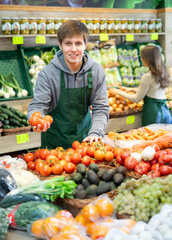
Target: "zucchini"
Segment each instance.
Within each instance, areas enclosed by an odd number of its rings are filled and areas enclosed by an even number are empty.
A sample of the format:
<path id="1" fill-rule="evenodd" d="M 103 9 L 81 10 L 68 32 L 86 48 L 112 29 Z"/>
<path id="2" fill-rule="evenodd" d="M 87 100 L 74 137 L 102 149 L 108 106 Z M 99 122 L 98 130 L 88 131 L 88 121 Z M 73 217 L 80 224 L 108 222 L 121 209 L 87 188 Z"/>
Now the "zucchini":
<path id="1" fill-rule="evenodd" d="M 21 118 L 23 117 L 23 113 L 19 110 L 12 107 L 10 107 L 9 110 Z"/>
<path id="2" fill-rule="evenodd" d="M 0 107 L 5 108 L 9 107 L 5 104 L 1 104 Z"/>
<path id="3" fill-rule="evenodd" d="M 13 116 L 13 111 L 12 113 L 9 109 L 3 108 L 2 109 L 2 113 L 4 113 L 11 117 Z"/>
<path id="4" fill-rule="evenodd" d="M 9 125 L 3 125 L 3 128 L 6 129 L 11 129 L 11 126 Z"/>
<path id="5" fill-rule="evenodd" d="M 21 121 L 21 119 L 15 114 L 14 113 L 12 118 L 17 119 L 15 120 Z"/>
<path id="6" fill-rule="evenodd" d="M 0 116 L 0 121 L 3 122 L 4 122 L 5 118 L 4 120 L 4 117 Z"/>
<path id="7" fill-rule="evenodd" d="M 9 120 L 11 124 L 15 125 L 19 127 L 22 127 L 22 124 L 17 120 L 13 118 L 10 118 Z"/>
<path id="8" fill-rule="evenodd" d="M 0 116 L 4 118 L 4 119 L 8 119 L 8 115 L 4 113 L 0 113 Z"/>

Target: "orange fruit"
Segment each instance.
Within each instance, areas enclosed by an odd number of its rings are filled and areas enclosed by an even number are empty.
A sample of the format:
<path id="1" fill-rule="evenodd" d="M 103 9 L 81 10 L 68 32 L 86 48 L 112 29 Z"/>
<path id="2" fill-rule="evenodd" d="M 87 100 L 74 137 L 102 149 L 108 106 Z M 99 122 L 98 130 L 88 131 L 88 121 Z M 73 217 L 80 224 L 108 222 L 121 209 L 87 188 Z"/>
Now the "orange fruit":
<path id="1" fill-rule="evenodd" d="M 31 232 L 37 237 L 42 237 L 43 235 L 43 230 L 42 226 L 43 226 L 44 219 L 39 219 L 35 221 L 32 223 L 31 230 Z"/>
<path id="2" fill-rule="evenodd" d="M 96 203 L 95 205 L 98 210 L 101 217 L 112 216 L 113 214 L 113 205 L 108 199 L 104 198 L 100 199 L 96 202 Z"/>
<path id="3" fill-rule="evenodd" d="M 58 235 L 56 235 L 52 237 L 51 240 L 66 240 L 64 238 Z"/>
<path id="4" fill-rule="evenodd" d="M 91 222 L 87 223 L 86 222 L 87 233 L 91 235 L 95 225 L 97 225 L 95 223 Z"/>
<path id="5" fill-rule="evenodd" d="M 49 217 L 45 219 L 43 223 L 43 232 L 44 236 L 47 236 L 49 238 L 53 237 L 55 235 L 59 232 L 60 228 L 59 225 L 60 227 L 60 222 L 57 218 L 53 217 Z"/>
<path id="6" fill-rule="evenodd" d="M 65 225 L 61 230 L 60 235 L 65 238 L 67 238 L 72 235 L 74 234 L 74 235 L 79 233 L 79 231 L 77 227 L 72 224 L 70 225 Z"/>
<path id="7" fill-rule="evenodd" d="M 100 238 L 104 238 L 109 230 L 109 228 L 105 226 L 101 225 L 96 225 L 94 228 L 94 229 L 91 235 L 91 239 L 94 240 L 95 240 L 99 237 Z"/>
<path id="8" fill-rule="evenodd" d="M 73 218 L 72 214 L 68 211 L 66 210 L 62 210 L 58 211 L 55 215 L 55 217 L 59 218 L 63 217 L 66 218 Z"/>
<path id="9" fill-rule="evenodd" d="M 86 221 L 89 222 L 89 221 L 94 222 L 98 219 L 100 215 L 99 216 L 99 212 L 95 205 L 91 204 L 89 204 L 85 206 L 84 207 L 82 211 L 82 214 Z"/>
<path id="10" fill-rule="evenodd" d="M 84 217 L 82 216 L 84 215 L 77 215 L 75 218 L 76 222 L 82 225 L 85 225 L 86 221 Z"/>

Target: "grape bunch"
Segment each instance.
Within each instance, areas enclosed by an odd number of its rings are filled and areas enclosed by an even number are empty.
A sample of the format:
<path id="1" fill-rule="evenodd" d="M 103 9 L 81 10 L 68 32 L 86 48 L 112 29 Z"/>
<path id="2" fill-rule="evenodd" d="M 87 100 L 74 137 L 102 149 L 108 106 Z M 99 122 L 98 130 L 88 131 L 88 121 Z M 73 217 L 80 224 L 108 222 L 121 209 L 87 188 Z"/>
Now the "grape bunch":
<path id="1" fill-rule="evenodd" d="M 172 204 L 172 174 L 164 178 L 157 178 L 153 179 L 149 176 L 144 176 L 138 180 L 132 179 L 125 182 L 121 184 L 118 188 L 118 195 L 114 199 L 114 211 L 120 215 L 124 214 L 129 215 L 131 219 L 138 221 L 143 221 L 148 222 L 151 217 L 160 211 L 161 207 L 165 204 Z"/>

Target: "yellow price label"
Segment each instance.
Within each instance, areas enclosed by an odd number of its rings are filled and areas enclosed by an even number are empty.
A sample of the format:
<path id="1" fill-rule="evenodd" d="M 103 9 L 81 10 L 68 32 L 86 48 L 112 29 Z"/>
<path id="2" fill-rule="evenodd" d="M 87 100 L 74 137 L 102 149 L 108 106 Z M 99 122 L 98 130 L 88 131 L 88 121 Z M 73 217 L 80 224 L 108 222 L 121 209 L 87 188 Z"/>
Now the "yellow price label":
<path id="1" fill-rule="evenodd" d="M 100 36 L 100 41 L 108 41 L 109 39 L 109 35 L 106 33 L 101 33 Z"/>
<path id="2" fill-rule="evenodd" d="M 25 134 L 20 134 L 16 136 L 17 140 L 17 144 L 21 144 L 24 143 L 29 142 L 29 134 L 27 133 Z"/>
<path id="3" fill-rule="evenodd" d="M 134 35 L 132 34 L 127 34 L 126 37 L 126 41 L 134 41 Z"/>
<path id="4" fill-rule="evenodd" d="M 151 40 L 158 40 L 158 33 L 152 33 L 151 36 Z"/>
<path id="5" fill-rule="evenodd" d="M 21 44 L 25 43 L 24 42 L 23 36 L 16 36 L 12 38 L 13 44 L 14 45 Z"/>
<path id="6" fill-rule="evenodd" d="M 36 44 L 46 44 L 46 37 L 44 36 L 36 36 Z"/>
<path id="7" fill-rule="evenodd" d="M 126 123 L 129 124 L 134 124 L 135 122 L 135 116 L 128 116 L 126 120 Z"/>

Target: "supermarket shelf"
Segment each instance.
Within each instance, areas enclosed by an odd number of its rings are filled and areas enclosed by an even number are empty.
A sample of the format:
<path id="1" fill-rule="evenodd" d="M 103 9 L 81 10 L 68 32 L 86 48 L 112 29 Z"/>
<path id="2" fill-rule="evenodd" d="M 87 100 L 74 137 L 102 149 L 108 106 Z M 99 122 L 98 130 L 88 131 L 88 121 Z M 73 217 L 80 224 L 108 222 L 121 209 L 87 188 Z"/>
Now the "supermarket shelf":
<path id="1" fill-rule="evenodd" d="M 31 34 L 27 34 L 29 35 L 0 35 L 0 38 L 11 38 L 17 36 L 23 36 L 24 38 L 41 36 L 50 37 L 57 37 L 57 34 L 33 34 L 35 35 Z M 128 34 L 133 34 L 135 36 L 149 36 L 150 34 L 150 37 L 152 33 L 114 33 L 112 34 L 107 34 L 110 36 L 126 36 Z M 90 34 L 90 37 L 98 37 L 101 35 L 99 34 Z M 156 33 L 159 35 L 165 35 L 165 32 L 160 32 L 162 33 Z"/>
<path id="2" fill-rule="evenodd" d="M 13 135 L 3 136 L 0 137 L 0 154 L 2 154 L 12 152 L 23 150 L 29 149 L 36 148 L 41 146 L 41 134 L 36 132 L 29 132 L 29 142 L 22 143 L 18 144 L 17 141 L 17 135 Z"/>

